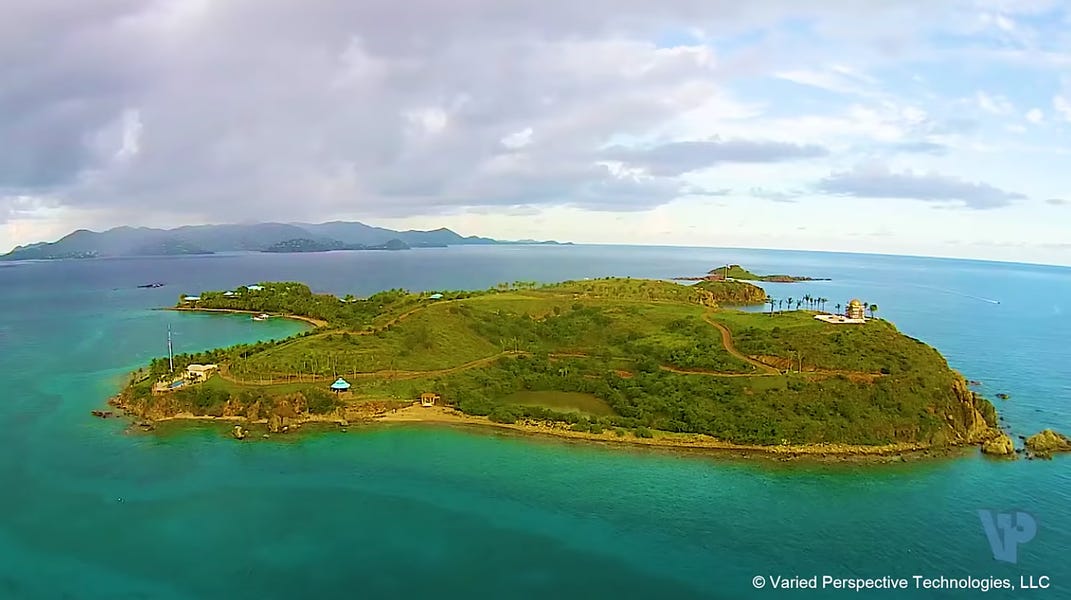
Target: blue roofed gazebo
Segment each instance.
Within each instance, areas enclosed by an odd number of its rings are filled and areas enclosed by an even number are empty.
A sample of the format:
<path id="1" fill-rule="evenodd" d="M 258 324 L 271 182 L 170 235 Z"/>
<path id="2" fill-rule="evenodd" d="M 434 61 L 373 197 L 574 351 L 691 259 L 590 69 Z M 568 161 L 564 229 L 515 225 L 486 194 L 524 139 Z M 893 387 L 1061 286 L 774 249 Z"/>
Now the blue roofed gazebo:
<path id="1" fill-rule="evenodd" d="M 339 378 L 330 386 L 332 390 L 338 393 L 344 392 L 350 389 L 351 385 L 343 379 Z"/>

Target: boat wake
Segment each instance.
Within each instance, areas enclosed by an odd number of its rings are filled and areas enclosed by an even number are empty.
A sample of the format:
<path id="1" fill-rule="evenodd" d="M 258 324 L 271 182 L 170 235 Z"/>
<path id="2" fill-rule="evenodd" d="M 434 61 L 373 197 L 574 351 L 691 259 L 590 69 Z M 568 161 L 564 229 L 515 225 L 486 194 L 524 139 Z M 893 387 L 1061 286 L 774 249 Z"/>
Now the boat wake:
<path id="1" fill-rule="evenodd" d="M 930 290 L 980 301 L 996 305 L 1002 304 L 999 300 L 987 298 L 965 293 L 957 290 L 927 286 L 915 285 L 914 287 Z"/>

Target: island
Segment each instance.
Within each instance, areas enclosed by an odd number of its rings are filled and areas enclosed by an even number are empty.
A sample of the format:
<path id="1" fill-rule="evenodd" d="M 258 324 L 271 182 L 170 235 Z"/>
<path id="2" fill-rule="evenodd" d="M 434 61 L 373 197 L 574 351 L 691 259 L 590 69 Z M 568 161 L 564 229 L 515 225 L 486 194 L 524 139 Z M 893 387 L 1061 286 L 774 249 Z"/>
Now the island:
<path id="1" fill-rule="evenodd" d="M 398 231 L 357 222 L 334 221 L 320 224 L 292 223 L 267 223 L 184 226 L 168 229 L 122 226 L 100 232 L 77 230 L 53 242 L 42 242 L 17 247 L 5 254 L 0 254 L 0 261 L 89 259 L 123 257 L 203 255 L 226 252 L 324 252 L 334 250 L 402 250 L 412 248 L 441 248 L 464 245 L 511 245 L 516 244 L 571 245 L 554 241 L 505 241 L 471 235 L 463 236 L 447 228 L 423 231 L 415 230 Z"/>
<path id="2" fill-rule="evenodd" d="M 362 299 L 315 293 L 298 282 L 271 282 L 180 297 L 175 309 L 223 311 L 305 319 L 316 326 L 290 338 L 155 359 L 132 375 L 128 385 L 110 402 L 147 429 L 175 419 L 208 419 L 226 422 L 237 439 L 279 435 L 309 424 L 346 429 L 359 423 L 428 422 L 478 426 L 593 441 L 732 452 L 750 456 L 907 459 L 985 443 L 1000 436 L 994 405 L 974 391 L 934 348 L 903 334 L 887 319 L 863 319 L 861 325 L 819 320 L 817 311 L 747 312 L 725 307 L 745 297 L 766 298 L 761 289 L 747 282 L 711 281 L 688 285 L 659 280 L 606 278 L 546 284 L 513 281 L 484 290 L 386 290 Z"/>
<path id="3" fill-rule="evenodd" d="M 685 281 L 755 281 L 781 283 L 791 283 L 805 281 L 828 281 L 830 278 L 818 278 L 802 276 L 778 275 L 757 275 L 740 266 L 741 265 L 727 265 L 710 270 L 706 275 L 690 277 L 676 277 L 672 280 Z"/>
<path id="4" fill-rule="evenodd" d="M 296 238 L 275 243 L 262 250 L 262 252 L 273 253 L 296 253 L 323 252 L 343 250 L 408 250 L 412 247 L 401 239 L 393 238 L 381 244 L 372 245 L 360 244 L 346 244 L 333 240 L 317 240 L 305 238 Z"/>

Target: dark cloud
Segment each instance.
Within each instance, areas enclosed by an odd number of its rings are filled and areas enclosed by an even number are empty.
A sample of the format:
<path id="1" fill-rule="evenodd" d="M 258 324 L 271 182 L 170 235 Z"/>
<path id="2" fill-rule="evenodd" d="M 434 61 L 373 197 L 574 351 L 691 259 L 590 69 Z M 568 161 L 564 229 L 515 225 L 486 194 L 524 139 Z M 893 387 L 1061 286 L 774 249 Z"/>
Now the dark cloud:
<path id="1" fill-rule="evenodd" d="M 631 148 L 616 146 L 604 151 L 603 156 L 610 160 L 622 161 L 630 166 L 641 168 L 654 175 L 663 176 L 675 176 L 725 163 L 771 163 L 824 156 L 828 155 L 828 149 L 817 145 L 802 145 L 784 142 L 733 139 L 727 140 L 716 138 L 711 140 L 674 142 L 645 148 Z"/>
<path id="2" fill-rule="evenodd" d="M 956 204 L 973 209 L 989 209 L 1002 207 L 1027 197 L 1022 194 L 1003 190 L 984 183 L 969 182 L 959 178 L 941 175 L 935 173 L 917 174 L 910 171 L 896 173 L 884 168 L 866 168 L 860 167 L 850 171 L 833 174 L 817 183 L 818 190 L 828 193 L 865 198 L 895 198 L 912 199 L 944 205 Z"/>
<path id="3" fill-rule="evenodd" d="M 642 210 L 688 194 L 718 195 L 679 181 L 675 176 L 720 163 L 796 160 L 826 155 L 822 146 L 740 139 L 676 142 L 634 151 L 621 147 L 621 140 L 653 139 L 687 112 L 724 93 L 728 76 L 764 65 L 785 54 L 753 49 L 736 56 L 693 48 L 660 48 L 649 40 L 698 28 L 710 36 L 760 30 L 805 16 L 831 44 L 839 34 L 858 51 L 875 39 L 902 35 L 929 7 L 864 8 L 845 0 L 805 6 L 792 0 L 746 3 L 724 0 L 549 0 L 539 3 L 484 0 L 343 1 L 236 0 L 229 2 L 0 0 L 0 197 L 45 196 L 72 208 L 107 209 L 117 214 L 181 214 L 186 220 L 301 219 L 342 216 L 405 216 L 470 208 L 569 204 L 604 210 Z M 599 164 L 608 153 L 647 170 L 645 178 L 615 171 Z"/>

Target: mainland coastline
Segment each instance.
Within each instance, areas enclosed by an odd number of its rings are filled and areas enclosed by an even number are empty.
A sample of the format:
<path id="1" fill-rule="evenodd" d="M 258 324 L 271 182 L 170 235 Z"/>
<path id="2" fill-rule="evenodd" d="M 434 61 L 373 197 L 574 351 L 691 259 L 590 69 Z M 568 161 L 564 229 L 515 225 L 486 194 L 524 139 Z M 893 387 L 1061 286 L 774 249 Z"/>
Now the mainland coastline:
<path id="1" fill-rule="evenodd" d="M 853 329 L 817 322 L 815 311 L 791 311 L 759 315 L 721 309 L 720 304 L 770 302 L 761 288 L 739 281 L 704 281 L 691 287 L 657 280 L 608 279 L 541 286 L 520 281 L 483 291 L 419 293 L 393 290 L 361 300 L 313 294 L 298 283 L 260 284 L 256 292 L 203 293 L 192 302 L 182 298 L 173 310 L 215 313 L 269 314 L 305 322 L 315 328 L 283 341 L 180 357 L 185 365 L 201 359 L 222 359 L 217 371 L 175 393 L 158 385 L 166 377 L 161 359 L 133 374 L 128 387 L 110 401 L 145 431 L 170 421 L 235 423 L 235 438 L 289 434 L 305 425 L 342 427 L 405 423 L 469 427 L 587 442 L 791 459 L 895 461 L 950 454 L 1007 437 L 997 426 L 996 410 L 930 348 L 901 334 L 884 320 Z M 703 394 L 770 397 L 773 406 L 795 396 L 825 402 L 826 388 L 853 398 L 886 398 L 915 370 L 916 383 L 932 380 L 939 403 L 927 409 L 933 416 L 914 423 L 900 415 L 865 407 L 871 413 L 856 417 L 835 416 L 836 426 L 859 433 L 838 434 L 842 439 L 801 440 L 805 436 L 830 437 L 799 417 L 804 402 L 793 413 L 771 407 L 766 414 L 778 434 L 750 433 L 743 418 L 723 429 L 729 436 L 703 430 L 703 415 L 691 424 L 666 419 L 664 411 L 634 418 L 627 402 L 651 402 L 648 395 L 610 405 L 601 397 L 618 398 L 623 388 L 633 395 L 637 379 L 682 386 L 703 405 Z M 456 320 L 478 325 L 481 319 L 502 318 L 508 308 L 512 326 L 522 321 L 537 329 L 558 326 L 573 315 L 601 321 L 593 326 L 614 330 L 627 318 L 663 319 L 653 339 L 663 340 L 669 331 L 686 341 L 666 348 L 628 344 L 613 348 L 520 348 L 516 337 L 488 356 L 461 363 L 460 334 L 440 347 L 424 327 Z M 554 387 L 595 390 L 577 406 L 513 404 L 509 391 L 471 394 L 476 382 L 521 368 L 521 380 L 543 377 L 535 386 L 552 398 Z M 866 360 L 830 361 L 834 354 L 801 357 L 797 348 L 815 342 L 806 352 L 825 352 L 826 337 L 842 344 L 848 331 L 866 344 Z M 389 357 L 389 368 L 341 369 L 339 360 L 363 360 L 364 344 L 378 350 L 402 331 L 404 344 Z M 877 350 L 891 343 L 917 363 L 897 365 Z M 326 344 L 332 364 L 308 364 L 307 357 Z M 774 348 L 784 327 L 793 333 L 787 357 Z M 438 367 L 437 360 L 447 361 L 441 368 L 404 369 L 394 361 Z M 346 386 L 333 395 L 325 391 L 335 375 Z M 753 342 L 759 324 L 774 334 Z M 424 389 L 445 392 L 422 394 L 433 399 L 425 404 L 414 398 Z M 470 308 L 493 309 L 491 313 L 472 314 Z M 734 344 L 734 335 L 745 342 L 744 352 Z M 794 427 L 798 433 L 771 440 Z M 347 371 L 360 391 L 351 391 Z M 688 344 L 694 346 L 692 354 L 681 354 Z M 724 417 L 714 408 L 709 419 Z"/>

